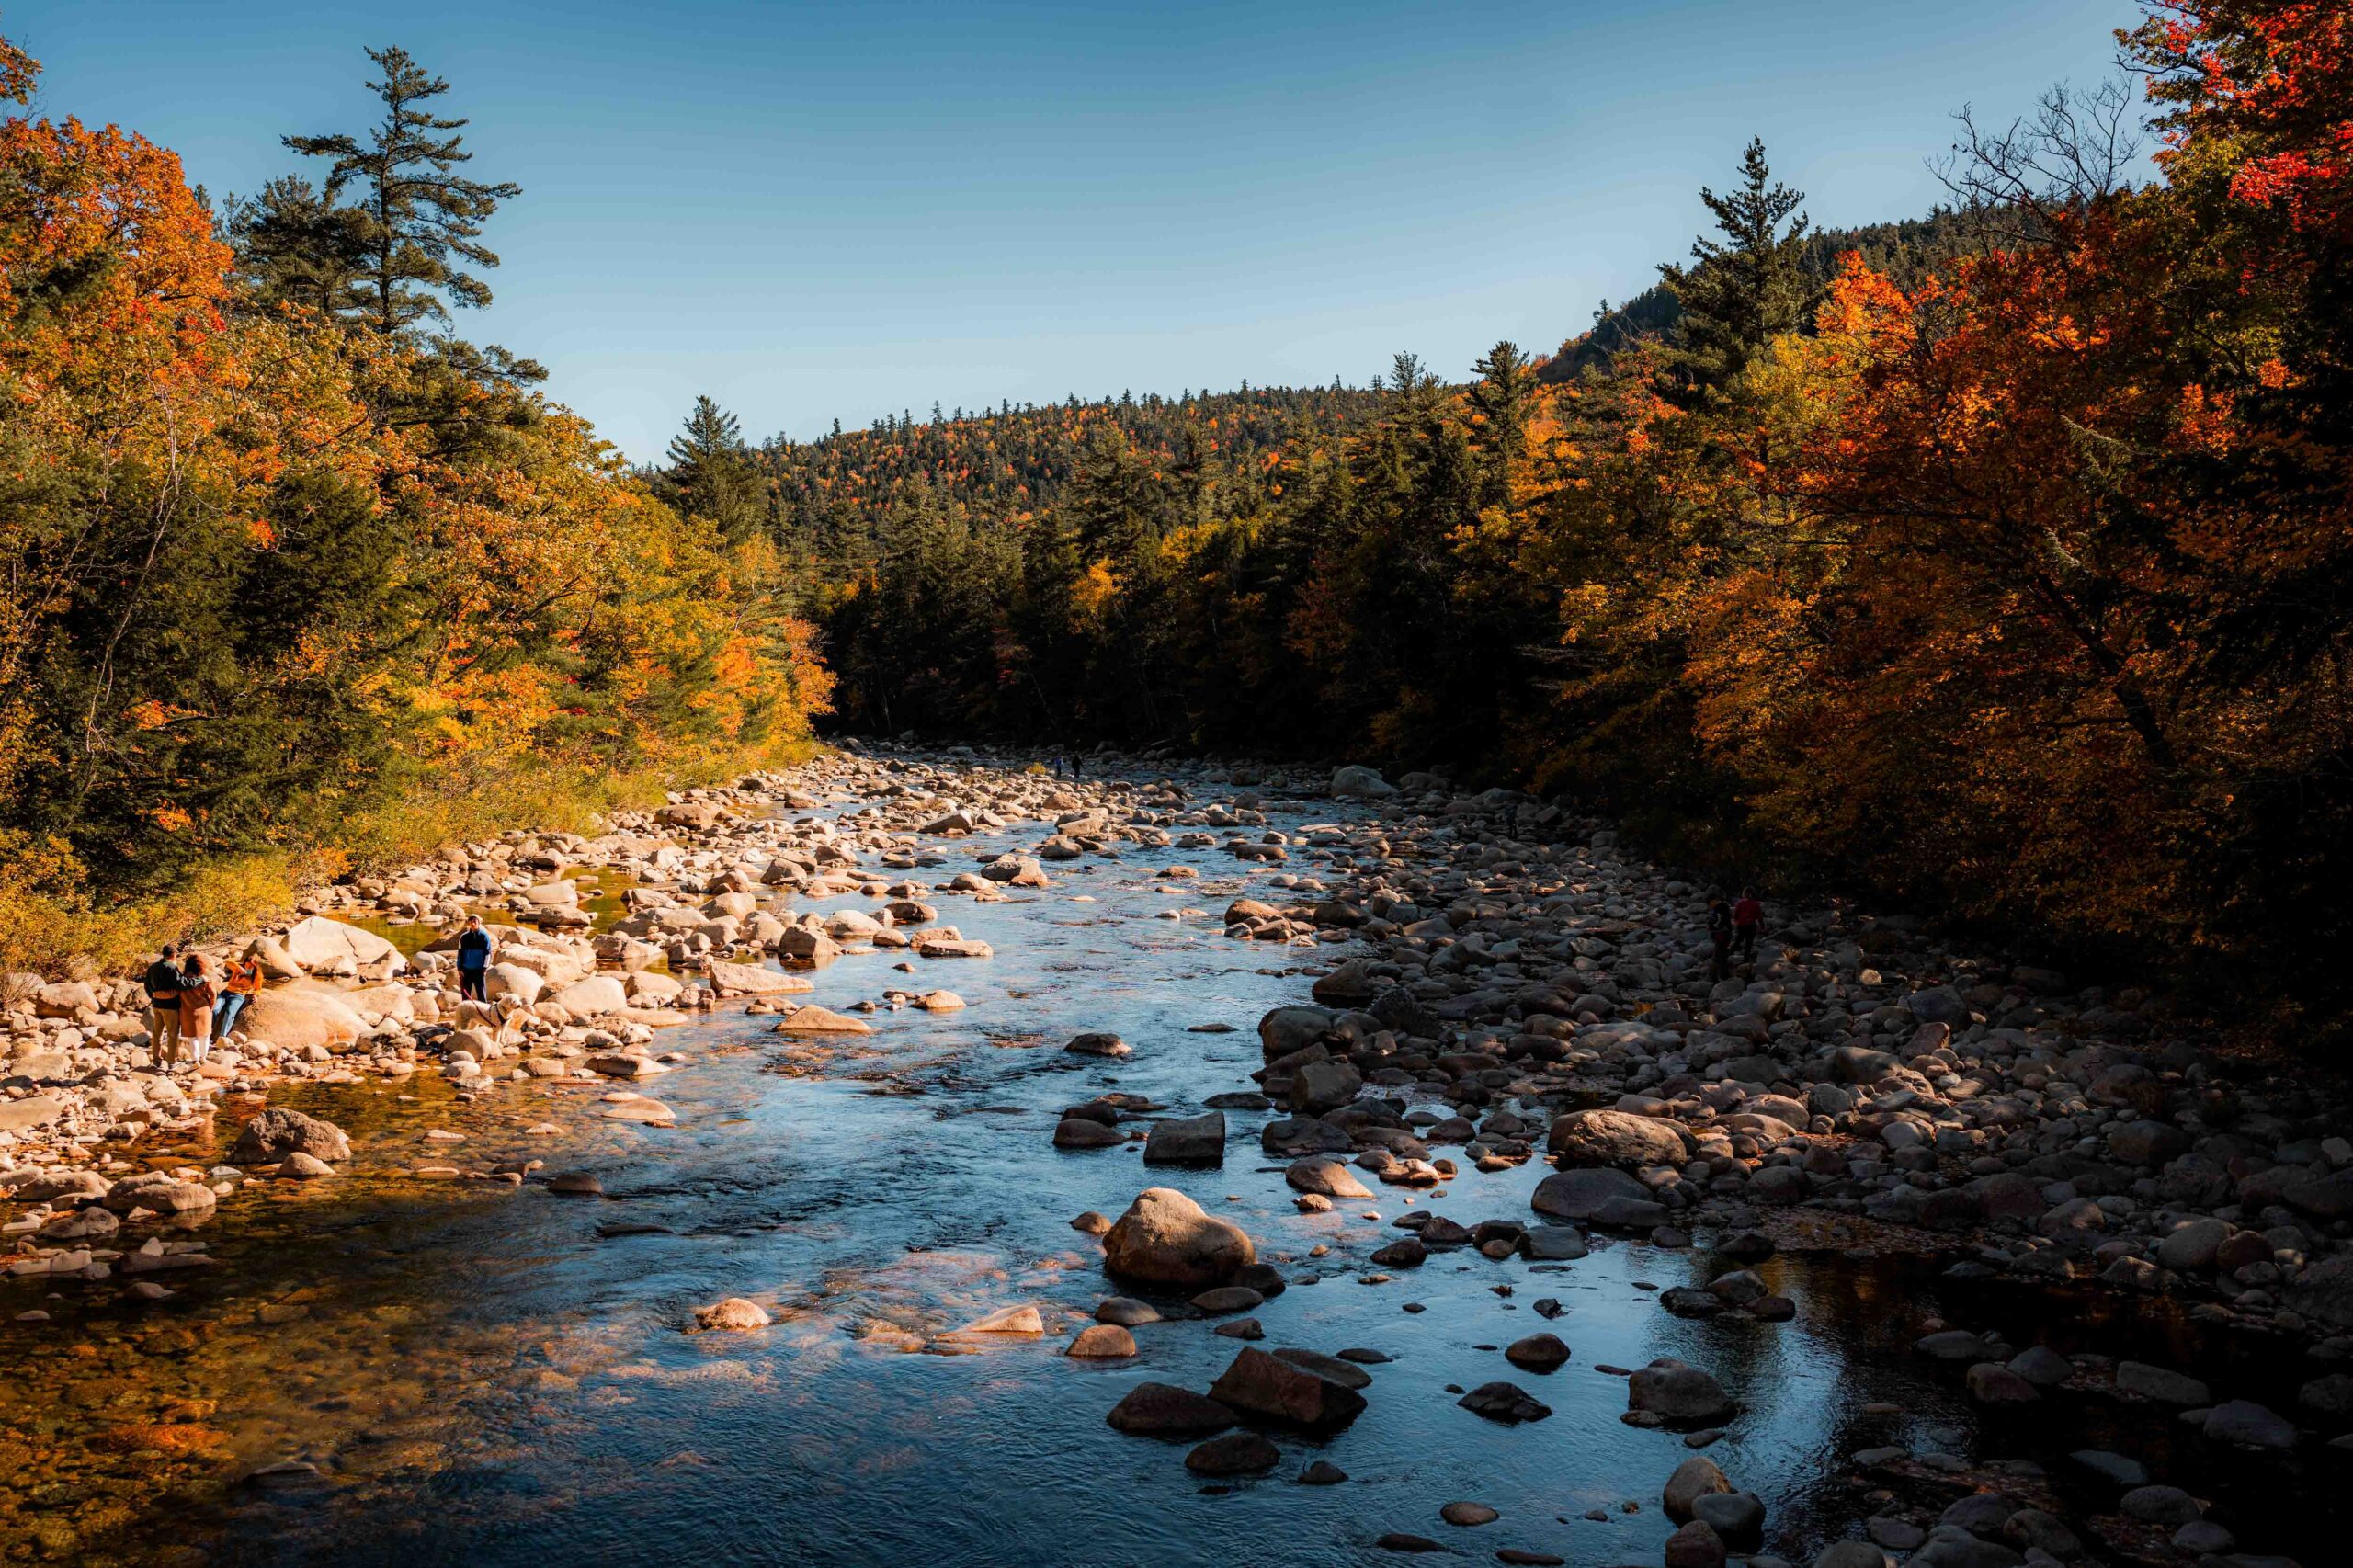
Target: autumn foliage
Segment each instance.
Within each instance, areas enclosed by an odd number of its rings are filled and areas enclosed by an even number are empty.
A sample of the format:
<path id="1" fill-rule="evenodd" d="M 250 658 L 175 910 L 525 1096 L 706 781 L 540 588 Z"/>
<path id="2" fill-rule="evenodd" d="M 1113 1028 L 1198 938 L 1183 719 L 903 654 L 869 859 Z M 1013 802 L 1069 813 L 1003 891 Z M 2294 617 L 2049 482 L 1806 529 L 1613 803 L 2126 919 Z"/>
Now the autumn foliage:
<path id="1" fill-rule="evenodd" d="M 834 621 L 844 655 L 872 646 L 898 721 L 1386 760 L 1604 803 L 1688 859 L 1726 876 L 1830 879 L 1972 919 L 2096 971 L 2108 961 L 2227 983 L 2235 1021 L 2302 1025 L 2344 1014 L 2345 868 L 2353 862 L 2353 534 L 2347 510 L 2353 308 L 2353 6 L 2168 0 L 2122 42 L 2143 69 L 2162 142 L 2155 171 L 2102 152 L 2096 101 L 2057 95 L 2022 132 L 1970 136 L 1956 185 L 1970 199 L 1921 232 L 1938 250 L 1852 256 L 1820 288 L 1755 148 L 1745 191 L 1711 199 L 1727 239 L 1667 278 L 1686 322 L 1662 341 L 1619 329 L 1534 370 L 1506 344 L 1456 388 L 1401 363 L 1370 417 L 1262 453 L 1259 474 L 1212 462 L 1177 476 L 1107 434 L 1053 505 L 907 528 L 839 591 Z M 951 636 L 893 646 L 892 631 L 938 623 Z"/>
<path id="2" fill-rule="evenodd" d="M 323 865 L 420 850 L 450 831 L 493 825 L 494 800 L 531 794 L 567 774 L 693 773 L 756 759 L 801 738 L 826 689 L 804 626 L 780 612 L 772 551 L 724 550 L 710 526 L 659 503 L 573 414 L 496 376 L 472 373 L 458 347 L 352 331 L 299 309 L 263 305 L 232 274 L 233 255 L 172 153 L 129 131 L 15 114 L 0 121 L 0 898 L 157 899 L 244 856 L 309 856 Z M 0 50 L 0 90 L 22 102 L 38 68 L 13 49 Z"/>

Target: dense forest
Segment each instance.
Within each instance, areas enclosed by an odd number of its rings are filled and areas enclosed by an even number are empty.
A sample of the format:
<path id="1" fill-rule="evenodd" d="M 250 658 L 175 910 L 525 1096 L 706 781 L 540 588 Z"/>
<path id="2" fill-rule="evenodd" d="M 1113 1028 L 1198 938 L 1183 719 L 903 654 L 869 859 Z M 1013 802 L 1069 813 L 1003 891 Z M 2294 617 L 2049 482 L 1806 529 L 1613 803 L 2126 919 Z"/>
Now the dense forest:
<path id="1" fill-rule="evenodd" d="M 1504 342 L 1453 383 L 1404 355 L 1365 402 L 1233 451 L 1183 399 L 1144 437 L 1107 408 L 1061 410 L 1073 467 L 1052 494 L 977 488 L 1006 415 L 886 428 L 867 439 L 926 451 L 888 499 L 844 503 L 830 444 L 760 452 L 780 548 L 804 563 L 847 722 L 858 726 L 1367 758 L 1572 794 L 1615 812 L 1697 864 L 1774 876 L 1831 875 L 2087 954 L 2231 983 L 2238 1019 L 2290 1027 L 2345 1016 L 2343 869 L 2353 848 L 2353 537 L 2347 508 L 2353 394 L 2353 61 L 2339 7 L 2168 0 L 2120 42 L 2134 74 L 2090 94 L 2056 90 L 2014 126 L 1960 125 L 1946 210 L 1921 222 L 1819 235 L 1752 145 L 1726 192 L 1701 192 L 1713 228 L 1643 296 L 1543 362 Z"/>
<path id="2" fill-rule="evenodd" d="M 376 52 L 381 117 L 368 132 L 288 136 L 289 174 L 215 210 L 136 134 L 16 114 L 0 130 L 0 924 L 21 956 L 108 903 L 142 909 L 141 932 L 202 922 L 240 886 L 380 858 L 517 814 L 776 755 L 831 700 L 848 728 L 1368 759 L 1575 795 L 1700 866 L 1779 877 L 1832 877 L 2101 956 L 2228 982 L 2248 1020 L 2293 1027 L 2347 1015 L 2341 870 L 2353 848 L 2353 540 L 2346 507 L 2353 402 L 2353 60 L 2340 10 L 2256 0 L 2157 0 L 2114 88 L 2053 94 L 2014 126 L 1961 125 L 1943 210 L 1912 222 L 1818 233 L 1753 144 L 1723 189 L 1699 193 L 1708 232 L 1648 290 L 1545 358 L 1506 343 L 1443 374 L 1405 353 L 1372 384 L 906 414 L 815 440 L 754 442 L 706 399 L 660 462 L 632 472 L 540 387 L 538 366 L 449 329 L 489 295 L 485 230 L 514 187 L 474 178 L 442 84 L 397 50 Z M 0 86 L 24 103 L 36 67 L 11 51 Z"/>
<path id="3" fill-rule="evenodd" d="M 452 312 L 489 301 L 484 226 L 515 187 L 469 178 L 461 120 L 439 112 L 446 85 L 399 50 L 372 51 L 381 118 L 365 133 L 288 136 L 295 171 L 218 211 L 187 184 L 176 156 L 130 131 L 12 113 L 0 125 L 0 957 L 11 967 L 120 962 L 136 945 L 284 903 L 298 880 L 407 855 L 530 814 L 552 825 L 653 783 L 761 759 L 800 744 L 827 687 L 768 540 L 728 540 L 661 503 L 579 419 L 537 392 L 538 366 L 449 332 Z M 0 96 L 25 104 L 37 63 L 0 42 Z"/>

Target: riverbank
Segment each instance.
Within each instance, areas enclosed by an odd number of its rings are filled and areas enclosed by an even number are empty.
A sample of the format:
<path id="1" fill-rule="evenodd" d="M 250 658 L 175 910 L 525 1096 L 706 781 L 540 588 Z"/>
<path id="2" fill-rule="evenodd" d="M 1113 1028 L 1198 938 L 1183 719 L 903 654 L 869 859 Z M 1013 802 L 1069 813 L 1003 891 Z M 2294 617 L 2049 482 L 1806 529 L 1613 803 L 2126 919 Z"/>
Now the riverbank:
<path id="1" fill-rule="evenodd" d="M 1515 1474 L 1540 1487 L 1552 1444 L 1590 1444 L 1591 1396 L 1563 1385 L 1616 1379 L 1616 1412 L 1666 1443 L 1688 1435 L 1768 1510 L 1754 1553 L 1841 1537 L 1925 1539 L 2016 1457 L 1957 1434 L 2029 1407 L 2047 1426 L 2097 1426 L 2103 1412 L 2222 1411 L 2245 1392 L 2289 1424 L 2264 1463 L 2327 1452 L 2333 1411 L 2293 1405 L 2299 1365 L 2320 1382 L 2340 1346 L 2259 1300 L 2235 1274 L 2161 1260 L 2188 1229 L 2132 1185 L 2164 1187 L 2211 1154 L 2211 1096 L 2125 1115 L 2063 1086 L 2094 1060 L 2237 1098 L 2236 1126 L 2269 1110 L 2204 1062 L 2166 1062 L 2164 1015 L 2038 989 L 1985 958 L 1844 911 L 1770 910 L 1760 969 L 1721 994 L 1706 981 L 1693 890 L 1620 858 L 1606 828 L 1515 796 L 1462 797 L 1358 778 L 1183 767 L 1068 783 L 1018 770 L 1022 758 L 838 757 L 674 802 L 578 843 L 512 841 L 452 855 L 418 884 L 353 885 L 318 915 L 391 949 L 339 936 L 344 951 L 279 937 L 306 971 L 289 997 L 344 998 L 362 1031 L 313 1059 L 295 1046 L 222 1085 L 210 1129 L 121 1116 L 79 1150 L 229 1188 L 210 1225 L 132 1207 L 119 1238 L 169 1248 L 213 1234 L 215 1267 L 188 1266 L 148 1302 L 127 1285 L 74 1274 L 13 1287 L 47 1290 L 24 1345 L 202 1342 L 110 1370 L 105 1418 L 74 1417 L 70 1361 L 45 1402 L 51 1455 L 113 1475 L 181 1463 L 229 1521 L 257 1488 L 321 1486 L 380 1513 L 392 1481 L 351 1449 L 334 1410 L 278 1405 L 176 1424 L 222 1435 L 166 1462 L 115 1412 L 171 1358 L 244 1353 L 273 1364 L 329 1312 L 396 1312 L 399 1351 L 371 1368 L 348 1366 L 340 1337 L 301 1341 L 340 1400 L 429 1406 L 460 1348 L 563 1407 L 559 1449 L 641 1428 L 617 1402 L 748 1378 L 740 1396 L 789 1423 L 846 1357 L 979 1357 L 1004 1392 L 961 1396 L 1029 1431 L 1051 1427 L 1066 1463 L 1115 1467 L 1152 1497 L 1217 1462 L 1220 1497 L 1322 1454 L 1392 1486 L 1358 1506 L 1367 1528 L 1290 1536 L 1276 1557 L 1317 1562 L 1420 1527 L 1416 1436 L 1474 1458 L 1497 1477 L 1484 1501 L 1539 1557 L 1573 1520 L 1537 1528 Z M 1376 1346 L 1376 1431 L 1242 1418 L 1279 1443 L 1229 1444 L 1189 1471 L 1101 1426 L 1132 1377 L 1211 1392 L 1256 1335 L 1329 1352 Z M 1267 1267 L 1245 1282 L 1172 1283 L 1126 1262 L 1105 1290 L 1097 1232 L 1154 1184 L 1233 1222 Z M 1789 1426 L 1798 1412 L 1760 1371 L 1834 1352 L 1824 1333 L 1904 1346 L 1948 1328 L 1935 1303 L 1978 1332 L 1938 1340 L 1904 1378 L 1934 1381 L 1856 1399 L 1890 1374 L 1860 1361 L 1812 1395 L 1839 1435 Z M 298 1105 L 345 1129 L 354 1154 L 325 1179 L 219 1165 L 252 1099 Z M 514 929 L 494 1021 L 443 1008 L 437 935 L 458 909 L 486 906 Z M 1647 1361 L 1683 1359 L 1732 1405 L 1719 1419 L 1628 1406 Z M 1580 1433 L 1481 1437 L 1462 1388 L 1509 1381 Z M 2048 1482 L 2116 1561 L 2187 1562 L 2126 1511 Z M 457 1302 L 384 1298 L 412 1282 L 368 1256 L 416 1257 L 425 1278 L 494 1282 L 478 1316 Z M 1132 1356 L 1006 1361 L 1099 1319 L 1131 1335 Z M 1611 1510 L 1643 1498 L 1647 1447 L 1591 1455 Z M 1470 1380 L 1458 1370 L 1552 1330 L 1507 1313 L 1551 1318 L 1574 1358 L 1556 1374 L 1531 1350 Z M 718 1438 L 677 1408 L 642 1431 L 645 1465 Z M 879 1431 L 831 1458 L 804 1454 L 813 1476 L 894 1473 Z M 294 1290 L 278 1287 L 306 1223 L 330 1243 L 336 1267 Z M 2019 1174 L 2046 1202 L 2034 1217 L 1989 1211 L 1975 1183 Z M 691 1332 L 702 1309 L 739 1295 L 772 1321 L 746 1335 Z M 2194 1142 L 2148 1171 L 2118 1164 L 2143 1121 Z M 2304 1209 L 2302 1259 L 2269 1260 L 2295 1290 L 2339 1244 Z M 2046 1225 L 2117 1165 L 2123 1189 L 2093 1198 L 2106 1230 Z M 853 1518 L 813 1526 L 822 1560 L 858 1561 Z M 2040 1308 L 1997 1283 L 2090 1293 L 2097 1307 Z M 1420 1381 L 1455 1376 L 1441 1414 L 1409 1415 Z M 2242 1235 L 2273 1217 L 2220 1204 L 2200 1218 Z M 2034 1162 L 2065 1156 L 2086 1187 L 2057 1196 Z M 1947 985 L 1979 1017 L 1924 1030 Z M 887 1409 L 926 1393 L 875 1363 Z M 2251 1531 L 2285 1528 L 2226 1498 L 2219 1515 Z M 228 1406 L 241 1396 L 228 1378 L 177 1396 Z M 535 1288 L 514 1277 L 533 1259 L 569 1259 Z M 1869 1485 L 1804 1478 L 1851 1460 Z M 18 1237 L 17 1256 L 57 1256 L 63 1240 Z M 2184 1440 L 2240 1451 L 2202 1418 Z M 411 1015 L 350 1001 L 396 990 Z"/>

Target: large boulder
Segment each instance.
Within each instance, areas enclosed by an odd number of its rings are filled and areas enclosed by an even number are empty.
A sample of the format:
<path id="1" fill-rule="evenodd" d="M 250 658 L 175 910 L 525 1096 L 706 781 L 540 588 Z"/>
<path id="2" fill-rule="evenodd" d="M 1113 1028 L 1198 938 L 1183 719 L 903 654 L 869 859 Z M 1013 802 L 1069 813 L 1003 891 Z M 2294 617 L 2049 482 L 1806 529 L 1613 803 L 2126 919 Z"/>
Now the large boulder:
<path id="1" fill-rule="evenodd" d="M 1663 1490 L 1663 1508 L 1668 1518 L 1678 1522 L 1687 1521 L 1694 1517 L 1694 1505 L 1703 1495 L 1731 1494 L 1733 1488 L 1727 1477 L 1715 1463 L 1703 1456 L 1695 1455 L 1683 1461 L 1670 1476 Z"/>
<path id="2" fill-rule="evenodd" d="M 1569 1113 L 1552 1122 L 1548 1138 L 1549 1148 L 1563 1165 L 1611 1165 L 1626 1168 L 1683 1164 L 1688 1157 L 1688 1141 L 1678 1122 L 1615 1110 L 1591 1109 Z"/>
<path id="3" fill-rule="evenodd" d="M 37 1095 L 17 1100 L 0 1100 L 0 1131 L 14 1132 L 47 1125 L 64 1115 L 68 1102 L 57 1096 Z"/>
<path id="4" fill-rule="evenodd" d="M 1211 1387 L 1210 1396 L 1217 1402 L 1247 1415 L 1314 1431 L 1329 1431 L 1347 1425 L 1366 1408 L 1366 1401 L 1356 1390 L 1307 1366 L 1253 1348 L 1245 1348 Z"/>
<path id="5" fill-rule="evenodd" d="M 1311 994 L 1316 1003 L 1327 1006 L 1346 1008 L 1358 1006 L 1370 1002 L 1388 983 L 1370 975 L 1365 960 L 1350 960 L 1315 980 L 1311 988 Z"/>
<path id="6" fill-rule="evenodd" d="M 519 932 L 510 936 L 511 927 L 495 927 L 493 932 L 497 940 L 490 994 L 494 997 L 499 994 L 494 976 L 499 968 L 516 968 L 539 977 L 541 992 L 567 985 L 595 971 L 594 948 L 584 950 L 540 947 L 522 939 Z"/>
<path id="7" fill-rule="evenodd" d="M 1737 1408 L 1714 1378 L 1703 1371 L 1674 1358 L 1660 1358 L 1629 1377 L 1629 1410 L 1653 1414 L 1667 1423 L 1680 1425 L 1711 1424 L 1728 1418 Z"/>
<path id="8" fill-rule="evenodd" d="M 299 922 L 287 932 L 280 944 L 284 952 L 305 971 L 315 973 L 370 972 L 390 973 L 406 970 L 407 962 L 393 943 L 379 935 L 322 916 L 313 916 Z"/>
<path id="9" fill-rule="evenodd" d="M 2232 1400 L 2214 1406 L 2202 1426 L 2208 1440 L 2245 1447 L 2283 1449 L 2296 1446 L 2299 1435 L 2293 1424 L 2267 1407 L 2245 1400 Z"/>
<path id="10" fill-rule="evenodd" d="M 574 982 L 554 992 L 550 999 L 562 1006 L 576 1017 L 587 1017 L 616 1011 L 629 1005 L 630 995 L 623 981 L 617 976 L 596 974 Z"/>
<path id="11" fill-rule="evenodd" d="M 743 995 L 758 996 L 805 993 L 813 990 L 813 983 L 803 977 L 785 973 L 758 965 L 738 964 L 712 959 L 706 963 L 705 971 L 714 990 L 722 996 Z"/>
<path id="12" fill-rule="evenodd" d="M 537 969 L 515 962 L 498 962 L 491 965 L 484 974 L 484 994 L 489 999 L 496 1000 L 510 996 L 526 1005 L 537 1002 L 546 990 L 547 981 Z"/>
<path id="13" fill-rule="evenodd" d="M 1336 798 L 1378 799 L 1394 797 L 1399 792 L 1396 787 L 1387 782 L 1378 770 L 1363 765 L 1347 765 L 1336 769 L 1329 784 L 1330 794 Z"/>
<path id="14" fill-rule="evenodd" d="M 1948 984 L 1926 988 L 1910 995 L 1908 1005 L 1915 1017 L 1924 1022 L 1956 1027 L 1966 1025 L 1970 1020 L 1970 1009 L 1967 1003 L 1954 987 Z"/>
<path id="15" fill-rule="evenodd" d="M 115 1183 L 102 1199 L 105 1208 L 117 1215 L 128 1215 L 141 1208 L 153 1213 L 186 1216 L 210 1214 L 216 1206 L 217 1199 L 211 1188 L 199 1183 L 183 1181 L 164 1171 L 147 1171 Z"/>
<path id="16" fill-rule="evenodd" d="M 2353 1329 L 2353 1254 L 2338 1254 L 2308 1266 L 2280 1290 L 2282 1304 L 2339 1329 Z"/>
<path id="17" fill-rule="evenodd" d="M 1320 1006 L 1293 1006 L 1275 1008 L 1260 1018 L 1258 1032 L 1266 1061 L 1272 1062 L 1315 1044 L 1334 1022 L 1334 1014 Z"/>
<path id="18" fill-rule="evenodd" d="M 320 1047 L 331 1050 L 353 1044 L 368 1032 L 362 1017 L 335 993 L 298 983 L 266 989 L 256 995 L 240 1016 L 236 1031 L 260 1043 L 285 1048 Z"/>
<path id="19" fill-rule="evenodd" d="M 85 1012 L 96 1012 L 99 1006 L 95 988 L 87 982 L 68 981 L 40 985 L 33 997 L 37 1016 L 43 1018 L 71 1019 Z"/>
<path id="20" fill-rule="evenodd" d="M 273 1164 L 298 1151 L 333 1165 L 350 1158 L 351 1149 L 347 1134 L 333 1123 L 288 1108 L 266 1108 L 245 1124 L 227 1158 L 232 1165 Z"/>
<path id="21" fill-rule="evenodd" d="M 370 1016 L 405 1022 L 418 1019 L 420 999 L 427 998 L 430 994 L 395 983 L 366 986 L 339 994 L 336 998 L 364 1017 Z"/>
<path id="22" fill-rule="evenodd" d="M 1328 1198 L 1358 1199 L 1370 1198 L 1373 1195 L 1352 1173 L 1342 1161 L 1328 1155 L 1310 1155 L 1294 1161 L 1286 1168 L 1286 1180 L 1294 1189 Z"/>
<path id="23" fill-rule="evenodd" d="M 1148 1381 L 1129 1391 L 1108 1415 L 1108 1423 L 1120 1431 L 1140 1435 L 1165 1437 L 1194 1436 L 1221 1430 L 1235 1424 L 1234 1412 L 1224 1403 L 1179 1387 Z"/>
<path id="24" fill-rule="evenodd" d="M 1238 1269 L 1256 1260 L 1251 1238 L 1236 1225 L 1209 1216 L 1188 1196 L 1172 1188 L 1155 1187 L 1144 1190 L 1106 1233 L 1103 1242 L 1107 1267 L 1114 1274 L 1143 1283 L 1198 1289 L 1227 1283 Z"/>
<path id="25" fill-rule="evenodd" d="M 1557 1218 L 1576 1221 L 1592 1221 L 1610 1200 L 1652 1201 L 1652 1194 L 1639 1180 L 1622 1170 L 1605 1166 L 1562 1170 L 1543 1179 L 1530 1197 L 1535 1210 Z"/>
<path id="26" fill-rule="evenodd" d="M 1290 1102 L 1292 1110 L 1312 1114 L 1331 1110 L 1352 1102 L 1363 1086 L 1362 1074 L 1351 1064 L 1345 1062 L 1325 1061 L 1306 1062 L 1295 1072 L 1290 1081 Z"/>
<path id="27" fill-rule="evenodd" d="M 1153 1124 L 1142 1156 L 1146 1164 L 1208 1165 L 1222 1165 L 1228 1129 L 1222 1112 L 1211 1110 L 1196 1118 L 1165 1119 Z"/>

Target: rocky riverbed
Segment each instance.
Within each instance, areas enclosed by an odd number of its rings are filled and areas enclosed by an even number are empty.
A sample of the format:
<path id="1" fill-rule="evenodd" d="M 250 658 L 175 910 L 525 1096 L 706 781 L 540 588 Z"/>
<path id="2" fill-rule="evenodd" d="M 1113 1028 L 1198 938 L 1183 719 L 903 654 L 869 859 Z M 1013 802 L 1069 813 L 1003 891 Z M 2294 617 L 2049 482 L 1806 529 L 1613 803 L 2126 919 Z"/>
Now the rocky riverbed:
<path id="1" fill-rule="evenodd" d="M 854 1562 L 919 1550 L 952 1561 L 1357 1562 L 1433 1551 L 1525 1562 L 2232 1563 L 2335 1561 L 2345 1516 L 2325 1484 L 2353 1443 L 2353 1255 L 2346 1251 L 2353 1149 L 2312 1086 L 2236 1066 L 2158 1000 L 1944 944 L 1899 915 L 1772 904 L 1756 963 L 1710 982 L 1700 890 L 1620 852 L 1608 825 L 1522 795 L 1456 793 L 1441 779 L 1103 759 L 1062 782 L 1013 756 L 849 753 L 615 821 L 600 837 L 519 834 L 324 893 L 301 920 L 247 941 L 274 976 L 247 1037 L 190 1074 L 154 1073 L 127 985 L 11 976 L 0 1164 L 6 1229 L 0 1532 L 16 1557 L 90 1561 L 601 1561 L 690 1551 Z M 501 937 L 488 1004 L 460 1002 L 446 956 L 468 911 Z"/>

